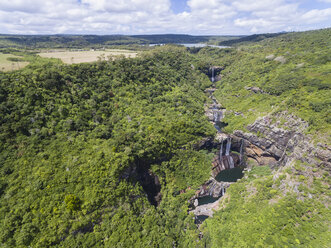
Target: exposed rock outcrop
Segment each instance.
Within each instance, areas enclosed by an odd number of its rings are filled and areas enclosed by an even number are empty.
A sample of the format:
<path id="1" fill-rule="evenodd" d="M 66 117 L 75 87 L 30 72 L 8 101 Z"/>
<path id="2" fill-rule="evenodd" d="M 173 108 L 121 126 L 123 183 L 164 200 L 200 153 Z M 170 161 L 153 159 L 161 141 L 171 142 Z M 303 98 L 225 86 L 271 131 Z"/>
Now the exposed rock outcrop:
<path id="1" fill-rule="evenodd" d="M 192 203 L 194 199 L 197 199 L 202 197 L 209 196 L 216 198 L 217 198 L 223 195 L 225 191 L 225 189 L 229 187 L 232 184 L 229 182 L 219 182 L 215 179 L 214 178 L 210 178 L 209 180 L 202 185 L 200 187 L 196 192 L 194 197 L 191 199 Z"/>
<path id="2" fill-rule="evenodd" d="M 220 197 L 224 195 L 226 190 L 231 184 L 230 182 L 219 182 L 214 179 L 215 178 L 210 178 L 207 182 L 200 186 L 199 190 L 196 191 L 195 196 L 191 198 L 190 203 L 195 207 L 189 212 L 194 213 L 195 216 L 205 216 L 212 217 L 214 210 L 218 209 L 219 202 L 221 199 Z M 210 198 L 215 200 L 211 202 L 204 204 L 200 204 L 200 201 L 207 197 L 211 197 Z"/>
<path id="3" fill-rule="evenodd" d="M 212 176 L 215 177 L 222 171 L 228 169 L 232 169 L 236 167 L 240 166 L 240 156 L 237 154 L 231 153 L 228 155 L 224 155 L 221 157 L 218 155 L 215 156 L 212 163 Z"/>
<path id="4" fill-rule="evenodd" d="M 245 132 L 238 130 L 234 132 L 234 139 L 239 138 L 245 140 L 245 153 L 247 157 L 254 160 L 261 165 L 284 165 L 294 160 L 300 160 L 307 163 L 327 167 L 330 171 L 331 167 L 331 149 L 326 145 L 315 146 L 312 142 L 308 135 L 303 132 L 308 128 L 308 124 L 302 120 L 286 112 L 284 112 L 272 117 L 268 116 L 257 119 L 253 124 L 248 126 L 247 129 L 251 132 Z M 284 123 L 280 123 L 282 119 Z"/>
<path id="5" fill-rule="evenodd" d="M 275 61 L 279 62 L 283 64 L 286 63 L 286 58 L 283 56 L 279 56 L 275 58 L 274 57 L 274 61 Z"/>
<path id="6" fill-rule="evenodd" d="M 189 212 L 192 213 L 196 216 L 205 216 L 212 217 L 215 209 L 216 210 L 217 210 L 219 205 L 219 201 L 222 199 L 220 198 L 214 202 L 198 206 L 193 210 Z"/>
<path id="7" fill-rule="evenodd" d="M 265 57 L 265 58 L 269 60 L 273 60 L 275 57 L 275 55 L 273 54 L 271 54 Z"/>
<path id="8" fill-rule="evenodd" d="M 262 94 L 267 93 L 265 92 L 261 89 L 259 87 L 253 86 L 255 87 L 245 87 L 245 89 L 253 92 L 254 93 L 264 93 Z"/>

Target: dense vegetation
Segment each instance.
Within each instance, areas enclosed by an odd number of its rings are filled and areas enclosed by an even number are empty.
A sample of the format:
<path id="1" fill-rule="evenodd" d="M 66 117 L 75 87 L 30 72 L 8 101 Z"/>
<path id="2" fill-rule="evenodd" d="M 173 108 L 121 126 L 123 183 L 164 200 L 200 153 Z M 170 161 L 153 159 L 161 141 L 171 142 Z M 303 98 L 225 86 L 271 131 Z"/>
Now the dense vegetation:
<path id="1" fill-rule="evenodd" d="M 213 151 L 202 149 L 198 145 L 203 138 L 215 136 L 215 130 L 204 115 L 204 103 L 208 100 L 203 91 L 212 85 L 206 74 L 210 65 L 223 66 L 222 77 L 215 95 L 227 110 L 225 131 L 230 132 L 236 129 L 244 129 L 258 117 L 283 111 L 291 112 L 309 122 L 309 131 L 318 140 L 327 140 L 330 133 L 330 29 L 310 32 L 285 34 L 237 48 L 219 49 L 213 48 L 189 49 L 173 46 L 158 47 L 132 59 L 121 58 L 113 61 L 100 61 L 90 64 L 64 65 L 57 60 L 35 59 L 24 69 L 0 74 L 0 243 L 2 247 L 294 247 L 330 247 L 329 174 L 322 168 L 300 162 L 275 170 L 265 167 L 257 167 L 245 173 L 245 177 L 229 188 L 213 218 L 209 218 L 197 229 L 192 214 L 188 214 L 189 200 L 199 186 L 209 178 Z M 156 198 L 157 190 L 161 190 L 162 200 Z M 247 87 L 258 87 L 257 94 Z M 156 185 L 159 180 L 160 189 Z"/>
<path id="2" fill-rule="evenodd" d="M 171 246 L 173 242 L 194 242 L 189 236 L 198 236 L 192 217 L 187 215 L 187 200 L 190 194 L 175 195 L 189 186 L 196 187 L 208 178 L 211 157 L 207 151 L 195 151 L 192 146 L 205 135 L 213 135 L 214 131 L 204 117 L 203 103 L 206 99 L 202 90 L 211 84 L 207 77 L 192 69 L 190 55 L 182 48 L 164 48 L 136 59 L 122 59 L 107 63 L 84 64 L 69 66 L 54 63 L 30 65 L 24 70 L 1 74 L 1 191 L 1 234 L 1 243 L 7 246 L 23 246 L 44 247 L 57 244 L 63 247 L 122 246 L 128 247 L 154 245 Z M 128 167 L 149 168 L 161 178 L 163 200 L 157 210 L 149 202 L 141 185 L 134 176 L 127 178 L 123 176 Z"/>
<path id="3" fill-rule="evenodd" d="M 237 129 L 245 129 L 246 125 L 253 122 L 257 117 L 266 115 L 270 113 L 274 114 L 278 112 L 287 111 L 296 115 L 309 123 L 309 132 L 320 134 L 325 137 L 326 133 L 330 135 L 331 125 L 331 84 L 330 80 L 331 76 L 331 29 L 324 30 L 285 34 L 254 44 L 243 46 L 235 50 L 220 51 L 218 63 L 226 67 L 222 73 L 223 79 L 218 85 L 219 89 L 216 96 L 226 109 L 234 112 L 224 120 L 230 124 L 226 127 L 228 132 Z M 256 87 L 260 92 L 254 93 L 249 87 Z M 233 113 L 238 112 L 243 114 L 238 116 Z M 323 142 L 331 142 L 326 140 Z"/>
<path id="4" fill-rule="evenodd" d="M 329 247 L 331 242 L 329 225 L 331 217 L 328 207 L 330 194 L 328 189 L 331 182 L 328 173 L 323 174 L 323 171 L 307 164 L 301 164 L 298 161 L 294 167 L 280 168 L 280 170 L 272 173 L 269 167 L 256 167 L 251 171 L 246 174 L 245 178 L 230 187 L 227 196 L 222 200 L 221 209 L 217 212 L 213 218 L 207 219 L 203 226 L 205 243 L 210 247 L 313 247 Z M 298 190 L 292 189 L 295 184 Z"/>

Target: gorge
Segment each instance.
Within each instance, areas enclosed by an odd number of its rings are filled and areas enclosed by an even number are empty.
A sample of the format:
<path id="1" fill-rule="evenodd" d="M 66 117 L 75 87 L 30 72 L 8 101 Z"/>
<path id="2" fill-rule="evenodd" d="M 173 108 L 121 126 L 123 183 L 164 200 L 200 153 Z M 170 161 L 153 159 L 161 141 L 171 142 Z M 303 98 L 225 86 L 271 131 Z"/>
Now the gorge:
<path id="1" fill-rule="evenodd" d="M 39 57 L 35 48 L 7 51 L 28 60 L 30 64 L 19 70 L 0 73 L 0 246 L 7 247 L 170 247 L 330 247 L 330 175 L 331 171 L 330 128 L 330 29 L 306 32 L 282 34 L 259 41 L 239 40 L 233 47 L 221 49 L 210 47 L 194 48 L 172 45 L 157 47 L 125 46 L 126 49 L 142 49 L 135 58 L 120 57 L 107 60 L 100 59 L 93 63 L 65 64 L 59 60 Z M 77 46 L 89 37 L 70 37 L 77 40 Z"/>
<path id="2" fill-rule="evenodd" d="M 213 159 L 211 171 L 211 178 L 206 182 L 196 191 L 195 196 L 190 199 L 191 205 L 191 212 L 195 215 L 197 224 L 201 224 L 207 217 L 212 217 L 214 212 L 219 208 L 219 203 L 230 185 L 238 180 L 243 176 L 242 171 L 249 170 L 254 166 L 268 166 L 275 169 L 281 166 L 286 166 L 296 160 L 316 165 L 330 170 L 331 166 L 331 149 L 326 146 L 316 146 L 303 134 L 303 130 L 307 128 L 307 123 L 287 113 L 279 113 L 275 118 L 280 119 L 285 116 L 287 121 L 282 128 L 279 121 L 272 123 L 271 118 L 267 116 L 258 119 L 246 129 L 251 133 L 244 132 L 237 130 L 232 134 L 227 134 L 222 131 L 221 127 L 223 118 L 226 114 L 227 110 L 217 101 L 213 94 L 216 90 L 214 82 L 221 80 L 220 67 L 213 67 L 208 70 L 212 73 L 208 74 L 213 84 L 211 88 L 206 89 L 205 91 L 212 103 L 205 105 L 205 114 L 217 131 L 214 141 L 211 141 L 213 147 L 217 150 Z M 233 181 L 228 181 L 222 180 L 222 173 L 226 172 Z M 218 75 L 215 75 L 215 68 L 217 68 Z"/>

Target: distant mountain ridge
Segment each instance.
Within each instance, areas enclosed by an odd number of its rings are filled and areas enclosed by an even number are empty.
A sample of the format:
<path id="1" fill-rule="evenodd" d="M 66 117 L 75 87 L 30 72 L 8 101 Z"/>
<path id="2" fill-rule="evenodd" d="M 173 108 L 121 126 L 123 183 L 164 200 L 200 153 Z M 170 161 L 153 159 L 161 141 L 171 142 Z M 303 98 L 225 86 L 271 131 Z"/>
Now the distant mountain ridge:
<path id="1" fill-rule="evenodd" d="M 140 45 L 154 43 L 207 43 L 211 42 L 217 44 L 220 42 L 228 40 L 241 38 L 243 36 L 197 36 L 181 34 L 166 34 L 144 35 L 64 35 L 60 34 L 52 35 L 14 35 L 0 34 L 0 48 L 15 47 L 20 48 L 28 46 L 30 48 L 46 48 L 48 47 L 67 48 L 88 47 L 116 45 Z"/>

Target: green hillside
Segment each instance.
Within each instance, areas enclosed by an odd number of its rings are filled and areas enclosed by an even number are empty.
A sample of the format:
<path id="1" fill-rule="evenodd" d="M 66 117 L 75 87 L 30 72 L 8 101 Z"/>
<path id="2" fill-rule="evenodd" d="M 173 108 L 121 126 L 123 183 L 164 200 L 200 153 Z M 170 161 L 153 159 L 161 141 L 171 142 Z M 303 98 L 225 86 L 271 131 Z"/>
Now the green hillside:
<path id="1" fill-rule="evenodd" d="M 246 125 L 253 122 L 257 117 L 265 115 L 270 112 L 275 113 L 283 111 L 288 111 L 303 119 L 309 123 L 309 133 L 321 133 L 325 138 L 325 134 L 330 135 L 331 113 L 331 62 L 331 29 L 324 30 L 285 34 L 245 46 L 241 46 L 228 52 L 220 50 L 219 55 L 216 59 L 217 63 L 226 67 L 222 73 L 223 79 L 218 85 L 217 97 L 226 109 L 242 113 L 243 116 L 228 115 L 225 121 L 229 123 L 227 130 L 244 129 Z M 262 91 L 257 94 L 247 89 L 249 87 L 257 87 Z M 214 51 L 208 51 L 206 56 Z"/>
<path id="2" fill-rule="evenodd" d="M 0 247 L 253 247 L 330 247 L 330 166 L 327 160 L 330 155 L 331 55 L 331 29 L 314 31 L 284 34 L 232 48 L 222 49 L 207 47 L 200 49 L 187 49 L 183 47 L 168 45 L 143 52 L 138 57 L 69 65 L 54 59 L 43 59 L 30 55 L 30 64 L 21 70 L 0 73 Z M 303 158 L 272 166 L 253 166 L 245 154 L 246 168 L 243 178 L 228 188 L 213 216 L 197 227 L 193 214 L 188 212 L 192 207 L 190 201 L 200 186 L 210 178 L 212 164 L 218 145 L 204 143 L 207 139 L 215 143 L 216 130 L 205 115 L 205 105 L 211 102 L 204 90 L 213 86 L 208 76 L 211 66 L 222 68 L 214 95 L 225 111 L 225 117 L 222 121 L 226 135 L 231 135 L 238 130 L 249 132 L 249 125 L 265 116 L 270 117 L 272 123 L 278 122 L 285 131 L 297 131 L 323 151 L 327 162 L 311 157 L 312 164 L 307 162 L 309 154 L 297 154 Z M 287 121 L 299 118 L 306 128 L 302 131 L 299 126 L 287 126 Z M 292 156 L 285 145 L 284 156 Z M 257 138 L 263 138 L 265 134 L 256 133 Z"/>
<path id="3" fill-rule="evenodd" d="M 226 124 L 225 131 L 232 133 L 235 129 L 247 132 L 247 126 L 259 118 L 267 115 L 273 123 L 280 121 L 280 128 L 292 128 L 286 125 L 293 115 L 300 118 L 309 125 L 304 131 L 304 135 L 312 138 L 314 143 L 325 144 L 324 148 L 331 156 L 327 149 L 331 142 L 331 56 L 331 29 L 315 31 L 285 34 L 256 43 L 240 46 L 236 49 L 215 51 L 210 49 L 200 52 L 203 57 L 213 57 L 217 64 L 226 67 L 222 72 L 222 80 L 216 84 L 218 89 L 215 93 L 217 99 L 228 112 L 223 120 Z M 330 165 L 318 166 L 297 160 L 294 164 L 289 164 L 276 170 L 270 171 L 269 167 L 257 167 L 245 175 L 241 181 L 230 187 L 227 198 L 222 202 L 223 207 L 213 218 L 207 219 L 204 224 L 205 242 L 211 247 L 329 247 L 331 243 L 330 236 L 330 212 L 329 208 L 330 196 L 328 189 L 330 185 Z M 297 131 L 301 127 L 297 126 L 293 131 Z M 256 134 L 263 138 L 264 134 Z M 308 154 L 300 154 L 304 158 Z M 292 188 L 295 184 L 299 188 Z M 283 117 L 279 119 L 280 112 Z"/>

